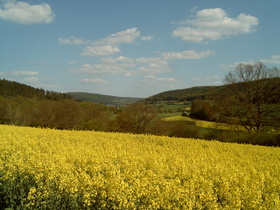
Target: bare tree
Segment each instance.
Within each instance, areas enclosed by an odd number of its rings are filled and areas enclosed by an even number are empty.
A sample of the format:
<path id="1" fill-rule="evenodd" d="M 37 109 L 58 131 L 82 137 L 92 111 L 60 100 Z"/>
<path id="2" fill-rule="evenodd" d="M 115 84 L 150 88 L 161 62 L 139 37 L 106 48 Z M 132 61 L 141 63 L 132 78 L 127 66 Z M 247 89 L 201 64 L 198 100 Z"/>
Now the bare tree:
<path id="1" fill-rule="evenodd" d="M 252 64 L 244 64 L 242 63 L 237 66 L 235 70 L 227 74 L 225 78 L 225 83 L 229 85 L 224 88 L 224 92 L 221 100 L 219 106 L 223 113 L 225 115 L 229 116 L 238 121 L 239 124 L 249 131 L 261 131 L 264 127 L 266 125 L 274 126 L 276 128 L 279 124 L 280 102 L 280 71 L 276 67 L 272 68 L 267 67 L 261 62 L 257 61 Z"/>

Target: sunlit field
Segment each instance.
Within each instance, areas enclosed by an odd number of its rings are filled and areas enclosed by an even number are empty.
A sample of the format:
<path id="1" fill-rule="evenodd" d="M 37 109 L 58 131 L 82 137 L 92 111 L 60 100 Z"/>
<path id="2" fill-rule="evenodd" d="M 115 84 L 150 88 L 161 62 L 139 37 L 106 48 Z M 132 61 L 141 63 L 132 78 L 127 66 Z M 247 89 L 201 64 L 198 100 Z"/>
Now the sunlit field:
<path id="1" fill-rule="evenodd" d="M 244 127 L 236 125 L 231 125 L 224 123 L 213 122 L 201 120 L 193 119 L 189 117 L 181 116 L 173 116 L 171 117 L 164 118 L 161 120 L 170 121 L 185 121 L 194 122 L 196 126 L 200 127 L 209 128 L 217 129 L 228 130 L 237 130 L 246 131 L 246 129 Z"/>
<path id="2" fill-rule="evenodd" d="M 149 135 L 139 135 L 85 131 L 69 131 L 0 125 L 0 206 L 4 208 L 23 209 L 280 209 L 280 148 L 247 145 L 190 139 L 162 137 Z"/>

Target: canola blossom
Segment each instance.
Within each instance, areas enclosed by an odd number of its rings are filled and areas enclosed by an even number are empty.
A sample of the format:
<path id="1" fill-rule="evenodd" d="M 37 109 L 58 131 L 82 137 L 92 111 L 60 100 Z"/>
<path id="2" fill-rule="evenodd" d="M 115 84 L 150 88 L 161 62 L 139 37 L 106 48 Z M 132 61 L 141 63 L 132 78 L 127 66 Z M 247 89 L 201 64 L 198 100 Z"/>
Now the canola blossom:
<path id="1" fill-rule="evenodd" d="M 226 143 L 193 139 L 173 138 L 148 135 L 140 135 L 86 131 L 69 131 L 0 125 L 0 206 L 4 208 L 21 209 L 280 209 L 280 148 Z"/>

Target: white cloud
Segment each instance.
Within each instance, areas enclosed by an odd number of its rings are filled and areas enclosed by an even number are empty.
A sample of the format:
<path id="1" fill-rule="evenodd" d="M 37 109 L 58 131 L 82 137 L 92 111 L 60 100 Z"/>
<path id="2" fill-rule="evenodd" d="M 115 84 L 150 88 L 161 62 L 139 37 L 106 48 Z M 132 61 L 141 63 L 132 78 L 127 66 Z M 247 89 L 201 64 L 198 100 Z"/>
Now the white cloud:
<path id="1" fill-rule="evenodd" d="M 124 75 L 128 77 L 134 76 L 133 75 L 133 73 L 131 72 L 126 72 Z"/>
<path id="2" fill-rule="evenodd" d="M 169 72 L 170 70 L 170 69 L 169 65 L 167 61 L 159 57 L 152 58 L 148 58 L 142 57 L 143 58 L 138 58 L 137 57 L 136 62 L 142 64 L 140 63 L 145 64 L 145 65 L 138 68 L 139 70 L 143 72 L 147 72 L 151 74 L 158 74 L 164 72 Z"/>
<path id="3" fill-rule="evenodd" d="M 123 56 L 120 56 L 116 58 L 116 61 L 123 62 L 131 63 L 134 62 L 133 59 Z"/>
<path id="4" fill-rule="evenodd" d="M 59 38 L 59 42 L 62 44 L 72 45 L 76 45 L 89 43 L 89 41 L 85 41 L 81 39 L 77 38 L 73 37 L 75 36 L 71 36 L 68 38 Z"/>
<path id="5" fill-rule="evenodd" d="M 265 59 L 259 60 L 264 63 L 275 64 L 280 64 L 280 55 L 276 55 L 272 56 L 268 59 Z"/>
<path id="6" fill-rule="evenodd" d="M 93 46 L 86 46 L 88 47 L 84 48 L 84 53 L 83 51 L 82 56 L 88 56 L 99 57 L 106 56 L 121 52 L 121 50 L 119 48 L 111 46 L 112 45 L 106 45 L 102 46 L 97 46 L 91 47 Z"/>
<path id="7" fill-rule="evenodd" d="M 242 63 L 243 64 L 252 65 L 257 61 L 253 60 L 250 60 L 252 61 L 243 61 L 237 62 L 230 64 L 221 64 L 220 67 L 221 69 L 230 70 L 234 70 L 238 65 Z M 270 64 L 279 65 L 280 63 L 280 55 L 274 55 L 269 58 L 267 59 L 260 59 L 259 61 L 264 63 L 265 64 Z"/>
<path id="8" fill-rule="evenodd" d="M 92 44 L 95 45 L 110 45 L 115 46 L 124 43 L 133 43 L 138 37 L 139 39 L 140 33 L 137 29 L 138 28 L 132 28 L 112 34 L 109 36 L 98 41 L 93 42 Z"/>
<path id="9" fill-rule="evenodd" d="M 245 62 L 237 62 L 230 64 L 227 65 L 223 64 L 220 65 L 220 68 L 227 70 L 234 70 L 238 65 L 242 63 L 243 64 L 248 64 L 249 65 L 254 63 L 256 61 L 245 61 L 247 62 L 243 61 Z"/>
<path id="10" fill-rule="evenodd" d="M 26 82 L 30 82 L 35 83 L 33 82 L 37 82 L 41 79 L 38 77 L 30 77 L 23 80 Z"/>
<path id="11" fill-rule="evenodd" d="M 102 79 L 98 78 L 99 79 L 84 79 L 80 82 L 85 83 L 106 83 L 106 81 Z"/>
<path id="12" fill-rule="evenodd" d="M 153 37 L 151 36 L 143 36 L 139 38 L 143 41 L 149 41 L 153 39 Z"/>
<path id="13" fill-rule="evenodd" d="M 29 24 L 44 23 L 49 23 L 53 21 L 55 17 L 55 15 L 51 8 L 49 4 L 44 3 L 36 5 L 30 5 L 29 3 L 11 0 L 8 0 L 0 6 L 0 18 L 5 20 L 27 25 Z"/>
<path id="14" fill-rule="evenodd" d="M 150 40 L 153 38 L 150 36 L 146 36 L 142 37 L 140 36 L 140 32 L 136 28 L 132 28 L 112 34 L 107 37 L 97 41 L 92 42 L 77 38 L 75 36 L 71 36 L 68 38 L 59 38 L 59 42 L 62 44 L 72 45 L 87 44 L 91 44 L 83 49 L 83 53 L 80 55 L 84 56 L 101 57 L 112 55 L 121 52 L 119 45 L 124 43 L 129 44 L 133 43 L 137 40 L 135 39 L 140 39 L 146 41 Z M 117 62 L 112 59 L 108 58 L 104 58 L 104 62 Z M 121 58 L 120 56 L 119 59 L 124 59 L 125 57 Z"/>
<path id="15" fill-rule="evenodd" d="M 38 75 L 38 72 L 30 71 L 15 71 L 10 74 L 18 76 L 26 75 L 30 76 L 31 75 Z"/>
<path id="16" fill-rule="evenodd" d="M 29 77 L 24 79 L 23 81 L 30 83 L 35 83 L 40 86 L 46 86 L 42 83 L 47 82 L 51 80 L 50 78 L 42 77 L 37 77 L 33 76 L 35 77 Z"/>
<path id="17" fill-rule="evenodd" d="M 146 81 L 148 80 L 161 81 L 174 82 L 177 80 L 174 78 L 163 78 L 157 77 L 153 75 L 148 75 L 146 76 L 145 77 Z"/>
<path id="18" fill-rule="evenodd" d="M 121 63 L 115 64 L 107 63 L 104 63 L 100 64 L 84 64 L 78 71 L 74 72 L 77 73 L 96 74 L 109 74 L 113 75 L 120 74 L 126 75 L 129 70 L 135 66 L 135 64 Z"/>
<path id="19" fill-rule="evenodd" d="M 120 57 L 114 58 L 110 57 L 102 58 L 99 60 L 103 63 L 112 63 L 121 62 L 132 63 L 134 62 L 133 59 L 123 56 L 118 56 Z"/>
<path id="20" fill-rule="evenodd" d="M 189 25 L 187 26 L 183 26 L 176 28 L 173 32 L 173 37 L 181 37 L 185 41 L 196 42 L 200 42 L 206 39 L 217 40 L 229 37 L 235 35 L 245 33 L 250 33 L 254 31 L 259 22 L 257 18 L 253 16 L 245 14 L 240 14 L 235 18 L 230 18 L 226 12 L 220 8 L 213 9 L 207 9 L 201 10 L 197 12 L 194 19 L 189 19 L 178 24 Z"/>
<path id="21" fill-rule="evenodd" d="M 210 56 L 215 54 L 215 52 L 213 51 L 208 50 L 208 51 L 195 52 L 194 50 L 189 50 L 191 51 L 175 52 L 171 52 L 163 53 L 162 56 L 165 59 L 194 59 L 198 59 Z"/>
<path id="22" fill-rule="evenodd" d="M 144 58 L 146 57 L 138 58 L 134 59 L 123 56 L 120 56 L 115 58 L 111 57 L 102 58 L 100 59 L 100 63 L 94 64 L 84 64 L 79 70 L 72 72 L 75 73 L 100 74 L 112 74 L 110 75 L 121 74 L 129 77 L 142 72 L 143 74 L 143 72 L 151 74 L 158 74 L 164 72 L 168 72 L 171 70 L 169 66 L 168 61 L 160 57 L 150 58 Z"/>
<path id="23" fill-rule="evenodd" d="M 149 75 L 145 76 L 141 86 L 145 88 L 145 87 L 151 89 L 149 88 L 153 88 L 153 90 L 157 89 L 156 93 L 157 92 L 162 92 L 167 89 L 170 88 L 170 89 L 174 88 L 175 83 L 176 85 L 177 80 L 175 78 L 163 77 L 157 77 L 153 75 Z M 143 89 L 142 87 L 141 91 Z"/>

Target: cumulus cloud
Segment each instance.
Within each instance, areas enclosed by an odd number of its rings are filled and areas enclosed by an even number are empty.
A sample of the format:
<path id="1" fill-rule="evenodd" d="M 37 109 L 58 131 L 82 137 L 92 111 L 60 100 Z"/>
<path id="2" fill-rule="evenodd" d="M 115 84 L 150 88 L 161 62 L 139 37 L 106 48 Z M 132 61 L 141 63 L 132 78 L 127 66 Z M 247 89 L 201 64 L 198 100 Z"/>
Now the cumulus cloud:
<path id="1" fill-rule="evenodd" d="M 83 49 L 83 53 L 81 54 L 82 56 L 103 57 L 115 54 L 121 52 L 121 51 L 119 47 L 120 44 L 129 44 L 134 43 L 138 39 L 145 41 L 151 40 L 153 38 L 150 36 L 140 36 L 140 33 L 137 28 L 129 28 L 129 29 L 112 34 L 102 39 L 95 41 L 86 41 L 82 39 L 71 36 L 68 38 L 59 38 L 59 42 L 62 44 L 73 45 L 85 44 L 89 44 L 88 46 Z"/>
<path id="2" fill-rule="evenodd" d="M 120 56 L 115 58 L 111 57 L 100 58 L 100 63 L 94 64 L 85 64 L 79 69 L 72 72 L 75 73 L 98 74 L 107 74 L 112 75 L 121 74 L 125 76 L 132 76 L 136 74 L 143 73 L 151 75 L 155 74 L 159 74 L 163 72 L 167 72 L 171 71 L 169 64 L 167 60 L 160 57 L 149 58 L 145 57 L 138 58 L 134 59 L 124 56 Z"/>
<path id="3" fill-rule="evenodd" d="M 139 70 L 143 72 L 147 72 L 151 74 L 158 74 L 164 72 L 168 72 L 170 71 L 170 67 L 169 66 L 168 61 L 165 60 L 159 57 L 152 58 L 148 58 L 142 57 L 144 58 L 140 58 L 136 59 L 136 62 L 142 64 L 146 64 L 143 66 L 139 67 Z"/>
<path id="4" fill-rule="evenodd" d="M 187 26 L 181 26 L 176 28 L 173 32 L 173 36 L 183 38 L 181 39 L 185 41 L 196 42 L 201 42 L 206 39 L 217 40 L 229 37 L 235 35 L 245 33 L 250 33 L 254 31 L 259 22 L 257 17 L 249 15 L 243 13 L 238 15 L 236 18 L 230 18 L 226 12 L 220 8 L 216 8 L 214 9 L 207 9 L 201 10 L 197 12 L 194 19 L 189 19 L 178 24 L 183 25 Z"/>
<path id="5" fill-rule="evenodd" d="M 165 88 L 173 88 L 177 81 L 175 78 L 169 77 L 158 77 L 154 75 L 146 75 L 143 80 L 143 82 L 141 86 L 146 87 L 159 89 L 158 92 L 162 92 L 163 91 L 167 89 Z"/>
<path id="6" fill-rule="evenodd" d="M 134 63 L 134 60 L 130 58 L 124 56 L 120 56 L 116 58 L 115 58 L 110 57 L 102 58 L 99 60 L 103 63 L 114 63 L 121 62 L 130 63 Z"/>
<path id="7" fill-rule="evenodd" d="M 159 74 L 163 72 L 169 72 L 172 70 L 170 69 L 168 60 L 189 59 L 200 59 L 209 56 L 213 55 L 216 53 L 213 51 L 207 51 L 197 52 L 193 50 L 189 50 L 191 51 L 174 52 L 170 52 L 162 53 L 162 55 L 158 57 L 151 57 L 153 58 L 143 57 L 135 59 L 135 62 L 141 66 L 137 69 L 142 72 L 147 72 L 150 74 Z"/>
<path id="8" fill-rule="evenodd" d="M 256 61 L 240 61 L 242 62 L 237 62 L 230 64 L 222 64 L 221 63 L 220 68 L 227 70 L 234 70 L 238 65 L 242 63 L 242 64 L 246 64 L 250 65 L 254 63 Z"/>
<path id="9" fill-rule="evenodd" d="M 82 67 L 75 73 L 79 73 L 96 74 L 109 74 L 113 75 L 120 74 L 126 75 L 129 69 L 133 68 L 135 65 L 133 64 L 123 63 L 113 64 L 107 63 L 102 63 L 100 64 L 83 64 Z"/>
<path id="10" fill-rule="evenodd" d="M 25 78 L 24 80 L 25 82 L 29 82 L 34 83 L 39 81 L 41 79 L 38 77 L 28 77 L 30 78 Z"/>
<path id="11" fill-rule="evenodd" d="M 120 56 L 115 59 L 115 60 L 119 62 L 125 62 L 130 63 L 134 62 L 133 59 L 123 56 Z"/>
<path id="12" fill-rule="evenodd" d="M 96 79 L 84 79 L 80 82 L 85 83 L 106 83 L 106 81 L 102 79 L 98 78 Z"/>
<path id="13" fill-rule="evenodd" d="M 95 45 L 110 45 L 115 46 L 124 43 L 133 43 L 136 39 L 140 37 L 140 33 L 137 28 L 132 28 L 112 34 L 107 37 L 102 39 L 98 41 L 93 42 L 92 44 Z"/>
<path id="14" fill-rule="evenodd" d="M 140 36 L 140 33 L 137 28 L 132 28 L 112 34 L 100 40 L 92 42 L 93 43 L 90 44 L 94 46 L 89 46 L 84 49 L 85 51 L 82 55 L 98 57 L 111 55 L 120 52 L 119 45 L 122 44 L 129 44 L 134 43 L 137 39 L 141 39 L 145 41 L 150 40 L 153 38 L 149 36 L 143 37 Z"/>
<path id="15" fill-rule="evenodd" d="M 243 64 L 252 65 L 257 61 L 253 60 L 250 60 L 252 61 L 243 61 L 237 62 L 230 64 L 221 64 L 220 67 L 221 69 L 230 70 L 234 70 L 238 65 L 242 63 Z M 265 63 L 266 64 L 270 64 L 279 65 L 280 63 L 280 55 L 275 55 L 271 56 L 271 57 L 267 59 L 262 59 L 258 61 Z"/>
<path id="16" fill-rule="evenodd" d="M 84 48 L 84 53 L 83 51 L 82 56 L 88 56 L 99 57 L 106 56 L 121 52 L 121 51 L 118 47 L 114 47 L 110 45 L 106 45 L 102 46 L 88 46 Z"/>
<path id="17" fill-rule="evenodd" d="M 276 55 L 272 56 L 268 59 L 265 59 L 259 60 L 264 63 L 275 64 L 280 64 L 280 55 Z"/>
<path id="18" fill-rule="evenodd" d="M 29 25 L 27 24 L 45 23 L 49 23 L 51 22 L 55 19 L 55 15 L 50 5 L 44 3 L 36 5 L 30 5 L 29 3 L 25 2 L 16 1 L 12 0 L 9 0 L 4 2 L 4 3 L 0 5 L 0 18 L 9 21 L 15 22 L 20 24 Z"/>
<path id="19" fill-rule="evenodd" d="M 174 78 L 165 78 L 157 77 L 153 75 L 146 75 L 145 77 L 146 81 L 148 78 L 148 80 L 163 81 L 171 82 L 175 82 L 177 80 Z"/>
<path id="20" fill-rule="evenodd" d="M 34 75 L 38 75 L 38 72 L 30 71 L 14 71 L 10 74 L 18 76 L 27 75 L 29 76 Z"/>
<path id="21" fill-rule="evenodd" d="M 59 42 L 62 44 L 72 45 L 76 45 L 89 43 L 89 41 L 85 41 L 81 39 L 75 37 L 75 36 L 71 36 L 68 38 L 59 38 Z"/>
<path id="22" fill-rule="evenodd" d="M 144 36 L 139 38 L 144 41 L 149 41 L 153 39 L 153 37 L 151 36 Z"/>
<path id="23" fill-rule="evenodd" d="M 168 59 L 172 60 L 177 59 L 199 59 L 210 56 L 215 54 L 215 52 L 210 50 L 206 51 L 197 52 L 193 50 L 188 50 L 190 51 L 176 52 L 171 52 L 163 53 L 162 56 L 164 59 Z"/>

